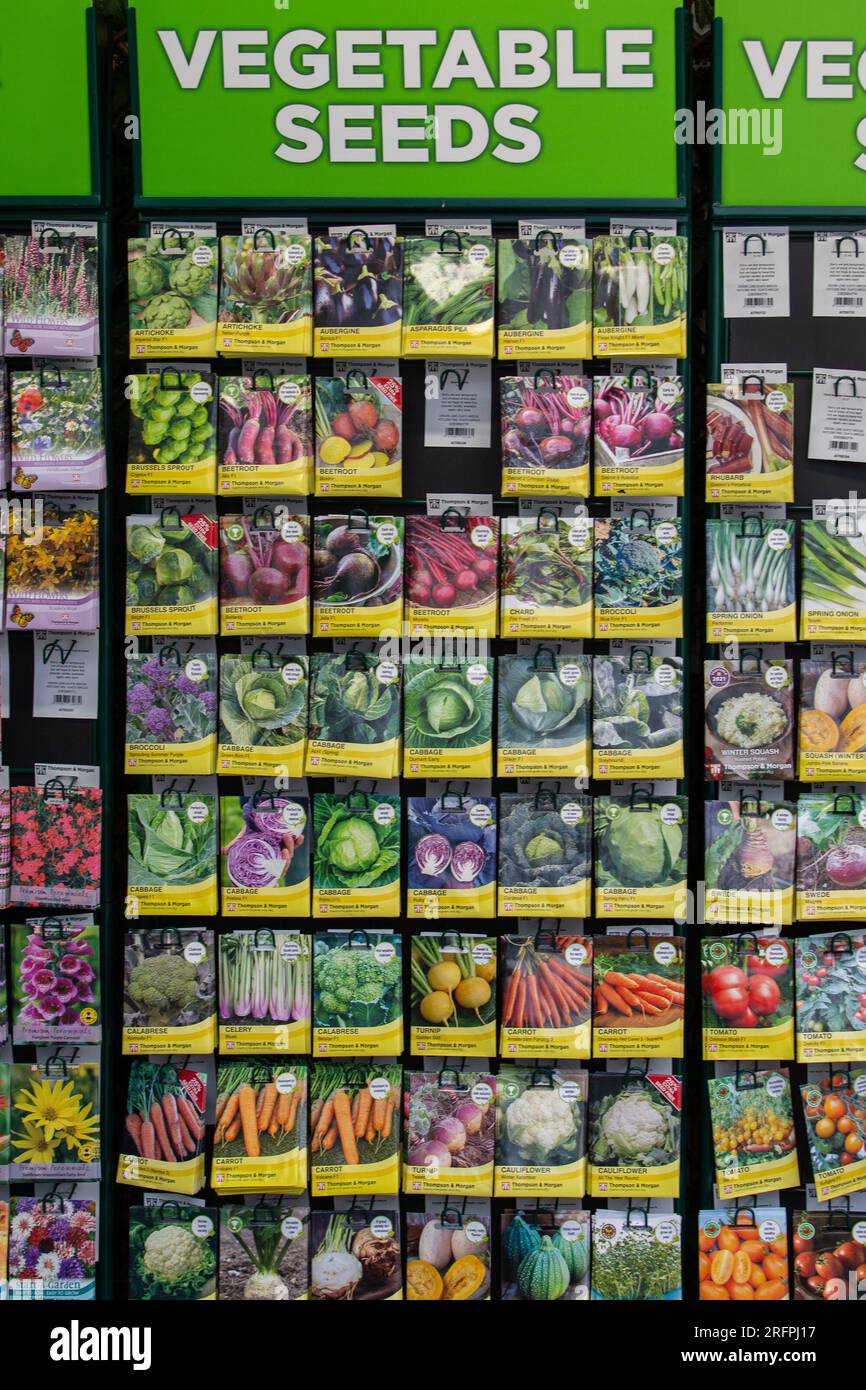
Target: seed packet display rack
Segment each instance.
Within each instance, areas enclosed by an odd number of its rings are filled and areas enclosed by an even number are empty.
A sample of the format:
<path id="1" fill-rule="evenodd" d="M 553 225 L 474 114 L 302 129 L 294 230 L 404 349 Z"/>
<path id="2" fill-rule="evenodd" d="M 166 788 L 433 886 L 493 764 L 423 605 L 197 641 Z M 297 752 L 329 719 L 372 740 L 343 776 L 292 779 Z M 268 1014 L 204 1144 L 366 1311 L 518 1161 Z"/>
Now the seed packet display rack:
<path id="1" fill-rule="evenodd" d="M 490 448 L 451 449 L 424 447 L 424 362 L 400 361 L 404 398 L 403 423 L 403 499 L 377 499 L 375 506 L 401 516 L 425 512 L 427 493 L 492 493 L 494 513 L 499 518 L 517 513 L 517 503 L 501 498 L 499 434 L 498 380 L 515 368 L 494 360 L 492 367 L 492 423 Z M 219 204 L 207 209 L 149 209 L 136 234 L 144 234 L 150 222 L 216 221 L 217 236 L 238 232 L 240 215 Z M 170 919 L 172 926 L 212 927 L 218 936 L 231 928 L 285 925 L 273 918 L 245 918 L 239 913 L 237 917 Z M 116 1249 L 120 1268 L 126 1263 L 127 1209 L 141 1197 L 133 1188 L 116 1188 Z M 400 235 L 423 232 L 425 211 L 377 208 L 373 221 L 395 221 Z M 313 236 L 329 225 L 363 225 L 364 215 L 355 207 L 309 216 L 309 229 Z M 686 464 L 686 496 L 678 502 L 683 531 L 683 568 L 686 594 L 692 541 L 689 516 L 689 468 Z M 400 921 L 394 923 L 404 939 L 404 1001 L 409 999 L 410 979 L 409 924 L 404 908 Z M 115 496 L 118 507 L 130 513 L 147 510 L 147 498 L 122 498 L 121 471 L 115 474 Z M 493 213 L 493 237 L 514 236 L 517 211 Z M 356 499 L 328 500 L 310 497 L 306 500 L 312 517 L 352 505 Z M 610 210 L 615 215 L 632 216 L 638 220 L 671 215 L 670 210 L 659 209 Z M 607 231 L 607 215 L 593 210 L 587 212 L 587 236 Z M 689 439 L 690 416 L 688 359 L 677 364 L 684 378 L 685 410 L 685 439 Z M 331 363 L 312 357 L 306 360 L 315 382 L 331 375 Z M 239 793 L 241 780 L 220 775 L 218 789 L 220 795 Z M 209 364 L 220 376 L 238 372 L 237 363 L 220 357 Z M 419 1070 L 424 1058 L 408 1056 L 408 1016 L 405 1035 L 407 1050 L 400 1059 L 405 1069 Z M 586 503 L 590 517 L 608 515 L 608 503 L 592 498 Z M 489 647 L 493 655 L 516 650 L 516 643 L 494 638 Z M 491 795 L 517 789 L 513 779 L 493 779 Z M 501 917 L 490 923 L 490 932 L 498 937 L 515 928 Z M 400 796 L 422 794 L 423 784 L 400 780 Z M 122 1096 L 129 1063 L 118 1057 L 115 1037 L 115 1061 L 122 1079 L 117 1093 Z M 239 499 L 215 499 L 219 514 L 239 509 Z M 606 375 L 609 367 L 601 361 L 584 362 L 586 373 Z M 125 791 L 149 789 L 147 780 L 126 776 Z M 307 637 L 307 652 L 331 650 L 329 642 Z M 237 639 L 217 637 L 218 653 L 237 649 Z M 333 784 L 326 778 L 310 779 L 310 790 L 329 791 Z M 687 642 L 676 643 L 684 663 L 683 681 L 689 680 Z M 494 1241 L 493 1291 L 499 1289 L 498 1242 Z M 423 1198 L 400 1197 L 401 1210 L 421 1207 Z M 328 923 L 297 921 L 288 924 L 303 930 L 323 928 Z M 493 1230 L 497 1230 L 504 1199 L 493 1200 Z M 606 644 L 590 640 L 583 645 L 586 652 L 605 652 Z M 244 217 L 268 216 L 265 206 L 259 209 L 244 207 Z M 115 560 L 119 572 L 124 563 L 121 540 L 115 545 Z M 681 214 L 677 219 L 677 231 L 687 234 L 690 220 Z M 329 1199 L 313 1198 L 313 1211 L 330 1205 Z M 603 930 L 603 923 L 593 918 L 585 924 L 592 931 Z M 596 796 L 609 789 L 595 781 L 589 789 Z M 339 922 L 334 925 L 365 927 L 365 920 Z M 405 810 L 401 864 L 406 864 Z M 210 1155 L 213 1131 L 208 1127 L 205 1150 Z M 462 207 L 448 208 L 447 216 L 460 217 Z M 127 324 L 118 318 L 116 332 L 125 333 Z M 142 919 L 141 925 L 159 925 L 159 919 Z M 198 1194 L 213 1202 L 212 1188 Z M 371 499 L 360 498 L 360 504 L 371 510 Z M 183 790 L 187 780 L 179 776 L 175 784 Z M 688 1124 L 688 1094 L 682 1128 Z M 456 1199 L 446 1199 L 445 1205 L 460 1205 Z M 539 222 L 544 220 L 544 211 L 535 211 Z M 684 747 L 688 749 L 688 729 L 684 731 Z M 687 782 L 681 781 L 677 789 L 684 793 Z M 681 1074 L 682 1063 L 674 1063 L 674 1070 Z M 584 1207 L 599 1205 L 585 1198 Z M 604 1063 L 590 1062 L 591 1071 Z M 684 1210 L 684 1202 L 677 1201 L 677 1210 Z M 137 924 L 127 920 L 126 931 Z M 443 1059 L 442 1066 L 451 1066 L 450 1059 Z M 487 1065 L 476 1060 L 465 1065 Z M 429 216 L 442 215 L 430 208 Z"/>
<path id="2" fill-rule="evenodd" d="M 714 204 L 710 227 L 708 381 L 721 381 L 721 363 L 786 363 L 786 380 L 794 384 L 794 501 L 785 504 L 785 515 L 795 523 L 796 587 L 798 610 L 801 593 L 799 534 L 802 521 L 812 517 L 813 500 L 843 498 L 860 491 L 858 465 L 813 460 L 808 453 L 813 368 L 836 362 L 852 371 L 866 368 L 861 318 L 812 317 L 813 234 L 832 231 L 843 237 L 862 228 L 862 211 L 850 208 L 726 206 L 721 202 L 723 146 L 712 151 Z M 768 1197 L 719 1198 L 713 1186 L 714 1158 L 707 1081 L 715 1072 L 711 1062 L 697 1064 L 700 1125 L 699 1201 L 701 1210 L 739 1209 L 746 1224 L 750 1208 L 761 1205 L 782 1206 L 787 1213 L 789 1248 L 795 1234 L 793 1212 L 825 1212 L 832 1227 L 846 1232 L 856 1217 L 853 1199 L 845 1196 L 823 1202 L 816 1200 L 809 1154 L 807 1127 L 798 1089 L 808 1081 L 805 1063 L 788 1061 L 801 1185 Z M 790 278 L 790 317 L 727 319 L 724 312 L 723 235 L 725 229 L 785 227 L 789 232 Z M 780 928 L 782 937 L 793 944 L 802 937 L 858 927 L 857 920 L 800 922 Z M 794 660 L 794 758 L 797 754 L 798 662 L 810 656 L 810 644 L 800 640 L 783 644 L 784 656 Z M 721 19 L 714 23 L 714 105 L 723 108 Z M 700 926 L 701 937 L 742 933 L 745 941 L 762 928 L 747 925 L 709 926 Z M 812 789 L 812 783 L 786 777 L 782 794 L 789 803 Z M 695 718 L 703 718 L 704 693 L 700 662 L 695 661 L 694 686 Z M 866 1034 L 861 1062 L 821 1064 L 828 1077 L 866 1064 Z M 703 488 L 695 493 L 695 516 L 718 517 L 720 508 L 703 502 Z M 748 1086 L 756 1062 L 742 1061 L 731 1079 Z M 705 565 L 698 557 L 694 581 L 706 599 L 707 579 Z M 712 660 L 727 655 L 722 645 L 703 642 L 703 656 Z M 860 784 L 838 783 L 840 793 L 863 792 Z M 741 650 L 760 652 L 761 643 L 742 641 Z M 704 796 L 709 801 L 719 794 L 705 781 Z M 804 1282 L 794 1273 L 790 1296 Z M 847 651 L 846 641 L 824 644 Z M 761 510 L 743 503 L 741 512 Z M 750 794 L 760 785 L 752 782 L 745 790 Z M 698 766 L 695 779 L 704 775 Z"/>

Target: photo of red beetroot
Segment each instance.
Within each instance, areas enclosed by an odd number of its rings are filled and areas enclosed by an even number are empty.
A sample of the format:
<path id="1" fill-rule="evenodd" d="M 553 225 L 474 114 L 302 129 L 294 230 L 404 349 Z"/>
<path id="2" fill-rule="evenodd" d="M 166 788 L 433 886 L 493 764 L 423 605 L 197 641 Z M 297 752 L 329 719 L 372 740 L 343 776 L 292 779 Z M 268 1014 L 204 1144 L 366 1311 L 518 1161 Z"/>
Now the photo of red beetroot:
<path id="1" fill-rule="evenodd" d="M 357 368 L 344 375 L 318 379 L 316 391 L 316 490 L 318 495 L 363 491 L 365 479 L 370 478 L 376 493 L 398 497 L 401 493 L 400 471 L 388 478 L 387 488 L 374 475 L 401 460 L 402 386 L 398 377 L 369 377 Z"/>
<path id="2" fill-rule="evenodd" d="M 463 516 L 454 509 L 438 517 L 412 514 L 406 517 L 407 591 L 410 607 L 438 609 L 444 611 L 477 608 L 496 596 L 498 567 L 498 520 L 491 516 Z"/>
<path id="3" fill-rule="evenodd" d="M 511 376 L 503 378 L 500 385 L 503 479 L 504 494 L 532 495 L 532 472 L 574 470 L 588 467 L 591 425 L 590 396 L 591 383 L 588 378 L 560 374 L 553 368 L 546 368 L 531 376 Z M 587 495 L 589 478 L 587 471 L 582 485 L 562 486 L 571 495 Z"/>
<path id="4" fill-rule="evenodd" d="M 596 377 L 594 381 L 593 420 L 595 479 L 595 494 L 615 490 L 618 469 L 629 482 L 634 482 L 634 466 L 650 467 L 679 461 L 682 469 L 684 454 L 684 396 L 682 379 L 678 377 L 656 379 L 645 368 L 637 368 L 630 376 Z M 665 488 L 679 495 L 683 491 L 682 476 Z M 624 481 L 621 490 L 628 491 Z"/>
<path id="5" fill-rule="evenodd" d="M 308 596 L 310 559 L 309 544 L 309 518 L 303 515 L 280 516 L 278 527 L 271 507 L 261 507 L 250 517 L 235 513 L 220 517 L 220 601 L 222 610 L 245 610 L 245 619 L 252 616 L 250 610 L 292 604 Z"/>
<path id="6" fill-rule="evenodd" d="M 267 368 L 260 368 L 251 376 L 220 378 L 218 460 L 219 492 L 224 495 L 256 492 L 265 487 L 285 486 L 286 493 L 296 492 L 305 494 L 309 491 L 312 454 L 312 398 L 311 379 L 307 376 L 274 376 Z"/>

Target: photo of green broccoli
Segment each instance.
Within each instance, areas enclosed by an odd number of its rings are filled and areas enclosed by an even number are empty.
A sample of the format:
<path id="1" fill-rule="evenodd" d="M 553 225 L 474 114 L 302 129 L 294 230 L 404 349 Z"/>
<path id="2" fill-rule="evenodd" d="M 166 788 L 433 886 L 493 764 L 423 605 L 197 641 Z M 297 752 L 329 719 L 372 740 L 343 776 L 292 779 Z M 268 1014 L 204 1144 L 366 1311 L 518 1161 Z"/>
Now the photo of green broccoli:
<path id="1" fill-rule="evenodd" d="M 337 931 L 316 934 L 313 969 L 314 993 L 314 1024 L 322 1028 L 376 1027 L 393 1022 L 401 1016 L 402 1008 L 400 937 L 390 932 Z"/>
<path id="2" fill-rule="evenodd" d="M 194 929 L 135 929 L 128 933 L 124 957 L 124 1001 L 123 1022 L 125 1028 L 182 1026 L 199 1023 L 215 1013 L 215 985 L 213 932 Z"/>

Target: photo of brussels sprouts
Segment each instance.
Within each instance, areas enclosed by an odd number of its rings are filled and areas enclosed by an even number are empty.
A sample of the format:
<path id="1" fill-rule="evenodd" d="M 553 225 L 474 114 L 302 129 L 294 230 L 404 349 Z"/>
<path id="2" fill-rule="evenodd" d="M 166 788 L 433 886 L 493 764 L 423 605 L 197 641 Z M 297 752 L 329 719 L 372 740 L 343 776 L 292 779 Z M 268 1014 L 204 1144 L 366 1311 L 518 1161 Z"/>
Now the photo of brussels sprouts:
<path id="1" fill-rule="evenodd" d="M 150 515 L 132 515 L 127 518 L 127 607 L 170 607 L 193 605 L 216 594 L 216 570 L 217 542 L 215 517 L 196 514 L 178 515 L 176 511 L 166 510 L 159 519 Z"/>
<path id="2" fill-rule="evenodd" d="M 215 440 L 216 432 L 215 401 L 209 373 L 188 372 L 163 369 L 159 372 L 130 376 L 130 406 L 129 467 L 133 477 L 136 468 L 174 470 L 181 476 L 193 465 L 200 467 L 208 462 L 215 468 Z"/>

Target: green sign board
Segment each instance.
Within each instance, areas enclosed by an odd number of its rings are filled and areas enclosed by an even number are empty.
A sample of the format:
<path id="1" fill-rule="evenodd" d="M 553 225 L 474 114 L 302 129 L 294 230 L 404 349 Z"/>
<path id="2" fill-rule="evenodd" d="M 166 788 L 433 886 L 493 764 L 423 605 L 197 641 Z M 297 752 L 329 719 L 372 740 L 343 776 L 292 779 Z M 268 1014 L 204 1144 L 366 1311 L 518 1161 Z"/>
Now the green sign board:
<path id="1" fill-rule="evenodd" d="M 372 10 L 300 0 L 139 0 L 134 7 L 134 45 L 140 136 L 137 146 L 140 201 L 369 201 L 505 200 L 670 201 L 681 195 L 674 130 L 677 101 L 677 0 L 547 0 L 528 21 L 525 0 L 446 0 L 408 16 L 404 0 L 381 0 Z"/>
<path id="2" fill-rule="evenodd" d="M 88 25 L 89 0 L 40 0 L 36 7 L 7 0 L 0 21 L 0 186 L 0 201 L 12 200 L 51 203 L 89 199 L 97 193 L 92 145 L 97 133 L 92 129 L 91 110 L 93 40 Z"/>
<path id="3" fill-rule="evenodd" d="M 716 0 L 715 13 L 721 21 L 721 43 L 717 48 L 717 62 L 722 62 L 719 110 L 708 112 L 697 135 L 720 145 L 720 203 L 726 207 L 863 207 L 866 203 L 866 5 L 863 0 L 833 0 L 821 5 L 809 0 Z"/>

